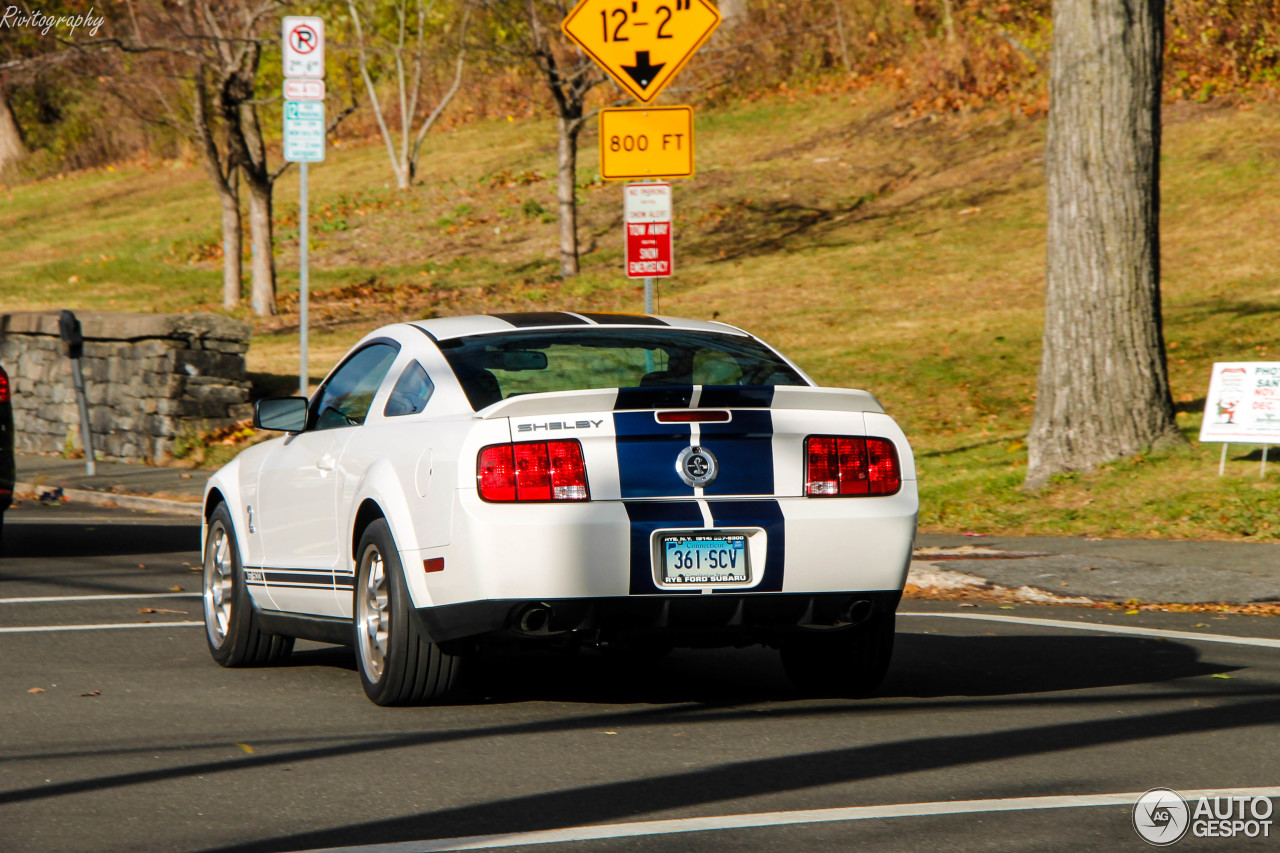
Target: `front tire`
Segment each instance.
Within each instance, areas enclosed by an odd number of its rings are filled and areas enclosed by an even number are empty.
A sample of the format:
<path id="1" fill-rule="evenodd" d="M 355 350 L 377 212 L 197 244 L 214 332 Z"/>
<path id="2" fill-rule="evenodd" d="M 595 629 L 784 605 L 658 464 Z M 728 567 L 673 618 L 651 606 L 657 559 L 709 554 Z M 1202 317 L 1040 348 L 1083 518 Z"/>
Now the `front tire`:
<path id="1" fill-rule="evenodd" d="M 460 667 L 460 658 L 444 653 L 423 631 L 413 612 L 399 556 L 386 521 L 378 518 L 364 531 L 357 549 L 358 561 L 354 607 L 357 662 L 363 688 L 369 699 L 380 706 L 416 705 L 442 699 L 454 688 Z"/>
<path id="2" fill-rule="evenodd" d="M 790 637 L 783 642 L 780 650 L 784 670 L 795 686 L 806 695 L 858 698 L 870 695 L 878 688 L 887 673 L 892 654 L 895 628 L 895 612 L 876 613 L 859 625 L 841 630 L 808 632 Z"/>
<path id="3" fill-rule="evenodd" d="M 225 503 L 219 503 L 209 518 L 203 566 L 203 606 L 208 647 L 215 661 L 226 667 L 259 666 L 277 663 L 292 653 L 294 638 L 264 632 L 259 626 L 247 588 L 231 517 Z"/>

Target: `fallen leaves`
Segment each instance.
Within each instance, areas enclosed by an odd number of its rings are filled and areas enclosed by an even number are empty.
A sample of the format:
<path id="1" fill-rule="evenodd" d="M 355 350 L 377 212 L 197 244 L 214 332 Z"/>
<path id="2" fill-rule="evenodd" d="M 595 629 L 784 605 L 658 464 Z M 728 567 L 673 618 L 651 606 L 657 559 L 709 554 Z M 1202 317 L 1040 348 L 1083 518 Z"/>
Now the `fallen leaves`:
<path id="1" fill-rule="evenodd" d="M 103 693 L 100 689 L 96 689 L 89 692 L 79 694 L 80 698 L 91 698 L 99 696 Z"/>
<path id="2" fill-rule="evenodd" d="M 45 688 L 38 687 L 34 687 L 25 691 L 29 694 L 35 694 L 40 693 L 47 692 Z"/>
<path id="3" fill-rule="evenodd" d="M 244 743 L 236 743 L 235 745 L 247 754 L 254 754 L 255 750 L 250 744 Z"/>
<path id="4" fill-rule="evenodd" d="M 140 608 L 136 611 L 140 614 L 153 614 L 162 613 L 187 615 L 190 611 L 166 609 L 152 608 Z"/>

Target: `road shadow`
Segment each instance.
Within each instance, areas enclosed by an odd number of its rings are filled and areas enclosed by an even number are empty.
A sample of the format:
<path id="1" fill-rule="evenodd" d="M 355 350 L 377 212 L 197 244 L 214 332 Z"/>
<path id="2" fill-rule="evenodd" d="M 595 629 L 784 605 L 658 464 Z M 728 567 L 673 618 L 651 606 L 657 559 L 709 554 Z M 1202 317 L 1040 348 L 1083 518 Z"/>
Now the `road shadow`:
<path id="1" fill-rule="evenodd" d="M 59 520 L 55 514 L 60 511 L 53 507 L 48 518 L 34 523 L 10 516 L 4 520 L 3 542 L 0 553 L 5 559 L 99 557 L 126 555 L 181 554 L 198 561 L 200 549 L 200 528 L 198 519 L 192 518 L 189 524 L 149 524 L 144 521 L 130 524 L 121 524 L 71 517 Z"/>
<path id="2" fill-rule="evenodd" d="M 876 695 L 881 698 L 1006 697 L 1156 683 L 1233 671 L 1233 667 L 1203 661 L 1193 646 L 1150 639 L 1107 636 L 955 636 L 899 632 L 890 674 Z M 662 660 L 636 660 L 614 657 L 589 648 L 576 653 L 550 651 L 482 655 L 467 660 L 459 695 L 449 705 L 480 705 L 557 702 L 593 705 L 727 705 L 803 699 L 791 685 L 774 650 L 758 646 L 744 649 L 678 650 Z M 354 670 L 352 651 L 335 647 L 294 653 L 292 666 L 326 666 Z"/>

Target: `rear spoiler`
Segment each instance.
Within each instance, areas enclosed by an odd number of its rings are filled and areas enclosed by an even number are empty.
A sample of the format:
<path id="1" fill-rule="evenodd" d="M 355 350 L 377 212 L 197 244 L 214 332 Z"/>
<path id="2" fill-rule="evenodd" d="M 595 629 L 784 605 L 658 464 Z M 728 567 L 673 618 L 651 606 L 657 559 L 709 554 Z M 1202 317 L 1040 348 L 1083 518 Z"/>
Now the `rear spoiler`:
<path id="1" fill-rule="evenodd" d="M 477 412 L 476 417 L 486 419 L 597 412 L 620 410 L 689 408 L 688 402 L 694 389 L 687 386 L 635 389 L 604 389 L 526 394 L 499 401 Z M 872 394 L 861 390 L 797 386 L 705 386 L 699 408 L 758 408 L 883 413 L 884 409 Z"/>

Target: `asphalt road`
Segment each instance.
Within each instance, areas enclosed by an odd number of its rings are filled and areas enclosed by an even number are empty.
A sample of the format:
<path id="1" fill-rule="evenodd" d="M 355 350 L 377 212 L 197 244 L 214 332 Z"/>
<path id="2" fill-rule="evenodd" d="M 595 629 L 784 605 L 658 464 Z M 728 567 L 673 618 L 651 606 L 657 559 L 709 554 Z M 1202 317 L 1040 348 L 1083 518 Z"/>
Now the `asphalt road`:
<path id="1" fill-rule="evenodd" d="M 300 850 L 367 845 L 380 852 L 506 848 L 545 851 L 1146 850 L 1129 821 L 1134 793 L 1164 786 L 1183 792 L 1244 787 L 1280 795 L 1280 619 L 1057 608 L 905 602 L 892 672 L 879 697 L 855 702 L 797 698 L 772 653 L 762 649 L 678 652 L 660 663 L 623 667 L 594 653 L 490 661 L 472 672 L 467 692 L 449 707 L 380 710 L 363 697 L 349 651 L 304 643 L 285 667 L 222 670 L 207 655 L 199 619 L 198 530 L 190 522 L 118 510 L 24 505 L 8 515 L 0 589 L 0 851 Z M 1280 827 L 1267 838 L 1183 838 L 1176 849 L 1276 849 Z M 1095 626 L 1153 629 L 1153 634 L 1107 633 Z"/>

